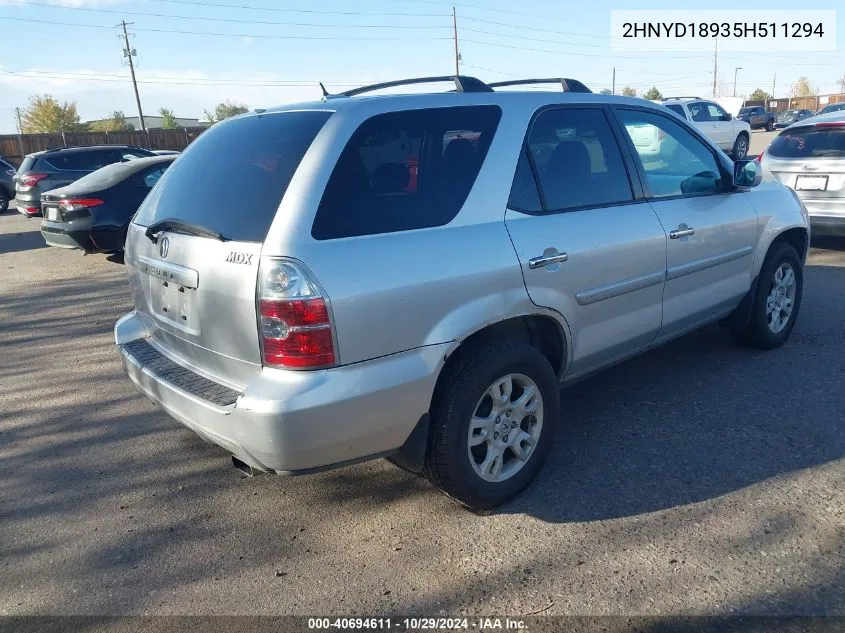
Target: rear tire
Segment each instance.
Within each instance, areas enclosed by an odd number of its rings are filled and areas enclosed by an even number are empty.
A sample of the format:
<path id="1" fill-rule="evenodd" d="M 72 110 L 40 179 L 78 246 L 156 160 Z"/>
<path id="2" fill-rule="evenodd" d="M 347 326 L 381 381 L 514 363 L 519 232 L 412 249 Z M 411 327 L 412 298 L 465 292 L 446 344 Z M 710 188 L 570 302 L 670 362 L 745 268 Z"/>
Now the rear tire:
<path id="1" fill-rule="evenodd" d="M 732 155 L 733 160 L 742 160 L 746 158 L 748 154 L 749 142 L 748 134 L 740 133 L 737 137 L 733 146 Z"/>
<path id="2" fill-rule="evenodd" d="M 774 122 L 770 120 L 768 121 L 767 121 L 765 126 L 765 130 L 770 132 L 771 131 L 774 129 Z"/>
<path id="3" fill-rule="evenodd" d="M 10 199 L 6 193 L 0 191 L 0 213 L 4 213 L 8 210 L 9 206 Z"/>
<path id="4" fill-rule="evenodd" d="M 758 349 L 771 349 L 783 345 L 789 337 L 797 318 L 803 294 L 803 268 L 798 254 L 794 248 L 785 242 L 776 242 L 771 247 L 761 269 L 748 323 L 743 330 L 733 330 L 733 338 L 741 344 Z"/>
<path id="5" fill-rule="evenodd" d="M 467 349 L 445 370 L 440 391 L 433 402 L 431 425 L 425 472 L 430 481 L 443 492 L 473 510 L 485 510 L 498 505 L 518 494 L 536 477 L 550 450 L 560 412 L 558 380 L 550 364 L 540 351 L 527 343 L 490 339 Z"/>

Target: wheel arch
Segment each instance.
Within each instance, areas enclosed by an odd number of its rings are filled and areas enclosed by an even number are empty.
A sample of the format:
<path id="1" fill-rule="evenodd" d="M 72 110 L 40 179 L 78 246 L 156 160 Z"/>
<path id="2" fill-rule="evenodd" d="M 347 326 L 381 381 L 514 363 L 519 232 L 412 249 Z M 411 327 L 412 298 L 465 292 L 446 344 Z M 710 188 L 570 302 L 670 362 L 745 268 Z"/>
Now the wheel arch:
<path id="1" fill-rule="evenodd" d="M 433 404 L 441 395 L 453 367 L 471 356 L 473 349 L 491 338 L 503 338 L 526 342 L 535 347 L 548 359 L 560 382 L 563 378 L 571 362 L 571 341 L 568 323 L 561 315 L 547 311 L 514 316 L 480 326 L 454 342 L 444 356 L 432 393 L 428 412 L 421 418 L 407 440 L 391 458 L 394 463 L 407 470 L 418 473 L 422 470 L 431 434 L 430 411 Z"/>

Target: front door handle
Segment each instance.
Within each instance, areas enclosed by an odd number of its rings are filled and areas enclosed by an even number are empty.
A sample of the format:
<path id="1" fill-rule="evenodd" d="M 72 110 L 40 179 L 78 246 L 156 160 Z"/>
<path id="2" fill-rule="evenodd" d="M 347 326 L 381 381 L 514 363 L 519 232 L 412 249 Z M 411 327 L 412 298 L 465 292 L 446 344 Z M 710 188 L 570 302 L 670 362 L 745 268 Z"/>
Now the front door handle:
<path id="1" fill-rule="evenodd" d="M 690 236 L 695 234 L 695 229 L 684 224 L 682 224 L 677 229 L 670 231 L 669 235 L 670 239 L 681 239 L 679 238 Z"/>
<path id="2" fill-rule="evenodd" d="M 547 266 L 552 264 L 561 263 L 567 261 L 568 257 L 568 253 L 560 253 L 555 250 L 557 249 L 547 249 L 543 256 L 535 257 L 529 260 L 528 264 L 530 269 L 535 269 Z"/>

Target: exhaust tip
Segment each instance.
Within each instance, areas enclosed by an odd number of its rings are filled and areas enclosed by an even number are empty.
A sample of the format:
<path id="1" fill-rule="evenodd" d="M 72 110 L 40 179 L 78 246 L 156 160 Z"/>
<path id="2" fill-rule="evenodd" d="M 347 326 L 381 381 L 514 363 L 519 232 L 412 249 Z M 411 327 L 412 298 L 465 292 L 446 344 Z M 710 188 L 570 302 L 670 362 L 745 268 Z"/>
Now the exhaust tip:
<path id="1" fill-rule="evenodd" d="M 232 455 L 231 459 L 234 467 L 242 473 L 248 477 L 253 477 L 259 475 L 263 473 L 263 471 L 257 469 L 248 464 L 236 457 L 237 456 Z"/>

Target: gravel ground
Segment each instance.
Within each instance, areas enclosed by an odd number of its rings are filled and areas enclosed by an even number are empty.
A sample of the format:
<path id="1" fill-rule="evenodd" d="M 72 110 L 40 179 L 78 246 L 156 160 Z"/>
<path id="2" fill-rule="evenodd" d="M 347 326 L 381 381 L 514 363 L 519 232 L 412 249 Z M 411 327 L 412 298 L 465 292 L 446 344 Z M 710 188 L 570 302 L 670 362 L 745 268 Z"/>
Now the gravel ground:
<path id="1" fill-rule="evenodd" d="M 712 326 L 564 390 L 565 422 L 545 471 L 521 497 L 489 516 L 472 515 L 438 494 L 423 480 L 396 469 L 384 460 L 308 477 L 240 477 L 221 449 L 205 444 L 139 395 L 123 374 L 112 341 L 112 323 L 130 307 L 122 266 L 106 258 L 44 247 L 36 221 L 8 212 L 0 221 L 0 615 L 65 614 L 525 614 L 542 610 L 547 614 L 845 614 L 845 328 L 845 242 L 828 242 L 814 247 L 807 270 L 804 306 L 789 345 L 768 353 L 735 348 L 725 331 Z"/>

